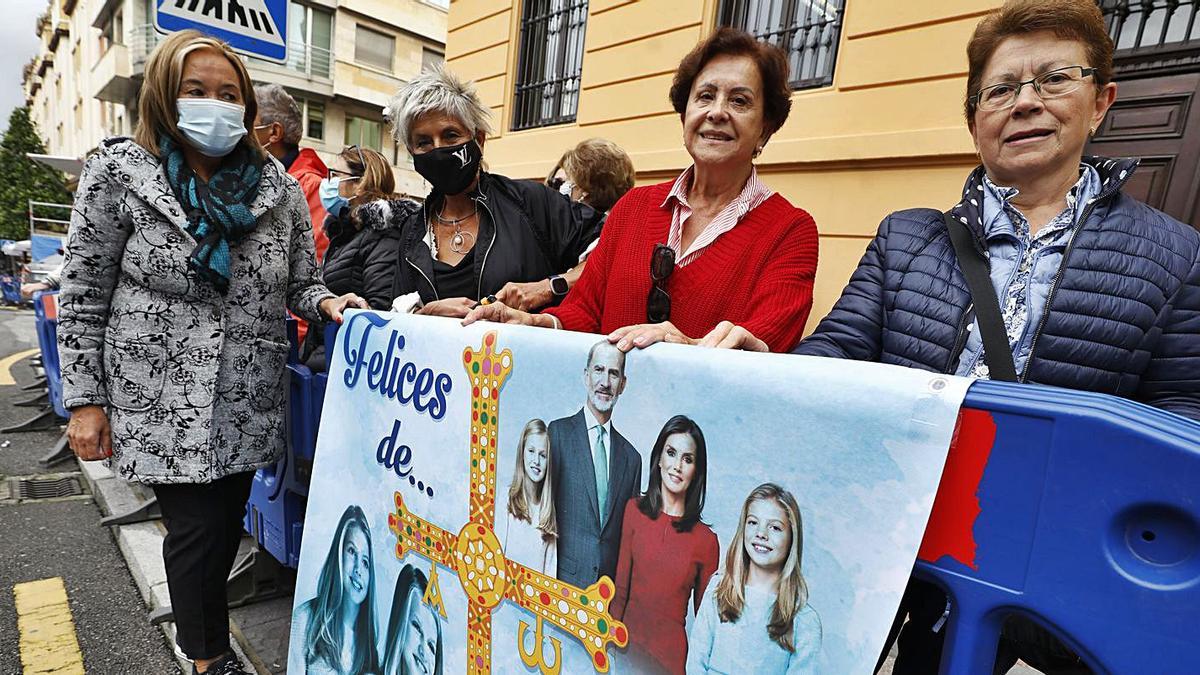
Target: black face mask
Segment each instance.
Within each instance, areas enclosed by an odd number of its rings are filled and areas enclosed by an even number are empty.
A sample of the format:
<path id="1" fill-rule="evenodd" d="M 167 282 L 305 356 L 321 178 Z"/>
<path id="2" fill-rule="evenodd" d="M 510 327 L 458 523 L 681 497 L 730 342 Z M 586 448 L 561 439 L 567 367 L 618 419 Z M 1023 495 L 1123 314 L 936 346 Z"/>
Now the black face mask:
<path id="1" fill-rule="evenodd" d="M 462 193 L 475 179 L 482 157 L 481 149 L 474 139 L 460 145 L 438 148 L 413 156 L 414 169 L 430 183 L 437 192 L 448 195 L 456 195 Z"/>

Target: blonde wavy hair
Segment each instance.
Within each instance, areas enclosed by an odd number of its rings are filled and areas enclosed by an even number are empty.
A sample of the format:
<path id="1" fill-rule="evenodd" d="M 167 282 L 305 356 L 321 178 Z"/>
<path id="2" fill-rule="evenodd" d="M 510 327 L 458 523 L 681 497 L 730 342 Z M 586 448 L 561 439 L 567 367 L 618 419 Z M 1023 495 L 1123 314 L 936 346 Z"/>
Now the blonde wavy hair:
<path id="1" fill-rule="evenodd" d="M 178 97 L 185 60 L 188 55 L 199 50 L 209 49 L 225 57 L 230 63 L 237 75 L 245 109 L 244 124 L 248 131 L 252 129 L 258 108 L 251 77 L 240 57 L 225 42 L 193 30 L 183 30 L 169 36 L 154 49 L 146 62 L 144 82 L 141 88 L 138 105 L 139 119 L 134 135 L 135 142 L 157 157 L 159 135 L 165 133 L 181 145 L 189 145 L 177 126 L 178 112 L 176 101 Z M 247 145 L 261 157 L 266 157 L 254 133 L 247 133 L 239 143 Z"/>
<path id="2" fill-rule="evenodd" d="M 790 492 L 773 483 L 763 483 L 750 492 L 744 504 L 736 533 L 727 550 L 724 572 L 714 593 L 721 622 L 736 622 L 741 616 L 745 603 L 745 585 L 749 572 L 750 560 L 745 548 L 745 525 L 751 503 L 761 500 L 774 500 L 787 515 L 791 538 L 791 546 L 778 583 L 776 599 L 767 628 L 770 638 L 788 652 L 794 653 L 793 627 L 794 617 L 807 605 L 808 591 L 801 569 L 803 528 L 798 504 Z"/>

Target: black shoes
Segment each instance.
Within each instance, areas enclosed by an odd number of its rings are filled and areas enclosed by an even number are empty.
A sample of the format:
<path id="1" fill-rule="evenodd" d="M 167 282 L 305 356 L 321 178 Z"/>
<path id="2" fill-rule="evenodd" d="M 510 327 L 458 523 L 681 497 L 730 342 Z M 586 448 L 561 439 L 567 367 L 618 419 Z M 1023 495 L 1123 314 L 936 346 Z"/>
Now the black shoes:
<path id="1" fill-rule="evenodd" d="M 230 653 L 223 657 L 218 661 L 210 665 L 203 675 L 255 675 L 244 669 L 243 665 L 236 655 Z M 192 675 L 201 675 L 193 664 Z"/>

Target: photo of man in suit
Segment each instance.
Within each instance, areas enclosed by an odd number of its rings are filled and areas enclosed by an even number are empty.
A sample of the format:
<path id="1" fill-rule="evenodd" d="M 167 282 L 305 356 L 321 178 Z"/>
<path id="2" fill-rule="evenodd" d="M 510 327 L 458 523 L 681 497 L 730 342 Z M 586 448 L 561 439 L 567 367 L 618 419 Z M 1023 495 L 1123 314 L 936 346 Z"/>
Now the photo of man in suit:
<path id="1" fill-rule="evenodd" d="M 552 421 L 549 426 L 552 476 L 556 488 L 554 498 L 558 528 L 557 579 L 584 589 L 602 576 L 614 577 L 619 550 L 625 504 L 631 497 L 640 493 L 641 457 L 635 448 L 612 427 L 611 418 L 614 407 L 626 384 L 625 355 L 605 339 L 591 347 L 583 378 L 587 393 L 585 405 L 574 415 Z"/>

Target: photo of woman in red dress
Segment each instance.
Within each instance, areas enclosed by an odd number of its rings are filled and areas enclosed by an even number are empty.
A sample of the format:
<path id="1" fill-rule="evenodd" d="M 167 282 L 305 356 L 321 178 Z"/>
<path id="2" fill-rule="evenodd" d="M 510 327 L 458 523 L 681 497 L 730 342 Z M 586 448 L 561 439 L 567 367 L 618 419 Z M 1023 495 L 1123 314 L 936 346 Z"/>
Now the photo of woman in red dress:
<path id="1" fill-rule="evenodd" d="M 686 622 L 690 599 L 693 614 L 697 611 L 709 581 L 718 567 L 719 541 L 709 526 L 700 521 L 706 494 L 707 453 L 703 432 L 689 417 L 678 415 L 668 420 L 659 434 L 649 460 L 650 469 L 646 494 L 630 499 L 626 504 L 617 569 L 616 592 L 611 608 L 614 618 L 624 621 L 629 633 L 628 653 L 640 672 L 683 673 L 687 658 Z"/>

